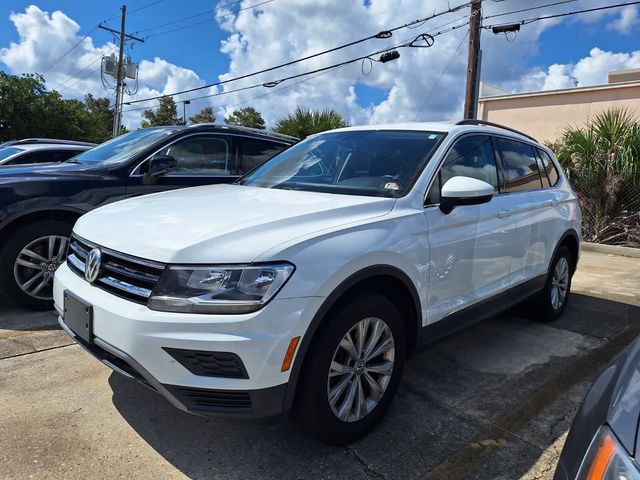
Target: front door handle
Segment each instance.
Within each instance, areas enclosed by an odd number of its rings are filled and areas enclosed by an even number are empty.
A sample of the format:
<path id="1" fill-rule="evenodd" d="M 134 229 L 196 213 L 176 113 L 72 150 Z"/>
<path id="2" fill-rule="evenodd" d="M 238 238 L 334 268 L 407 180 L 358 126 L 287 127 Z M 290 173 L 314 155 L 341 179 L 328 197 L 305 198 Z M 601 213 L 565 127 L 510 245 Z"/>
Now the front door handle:
<path id="1" fill-rule="evenodd" d="M 498 218 L 505 218 L 511 216 L 514 212 L 513 210 L 503 209 L 499 211 L 497 215 Z"/>

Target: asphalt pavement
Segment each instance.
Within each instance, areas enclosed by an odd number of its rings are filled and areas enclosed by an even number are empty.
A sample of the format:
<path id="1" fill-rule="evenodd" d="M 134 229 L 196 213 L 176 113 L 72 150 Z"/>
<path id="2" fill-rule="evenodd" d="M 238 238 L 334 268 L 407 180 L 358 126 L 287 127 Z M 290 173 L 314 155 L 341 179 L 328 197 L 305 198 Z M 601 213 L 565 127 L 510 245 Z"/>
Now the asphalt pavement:
<path id="1" fill-rule="evenodd" d="M 328 447 L 304 436 L 286 420 L 270 427 L 197 417 L 178 411 L 159 395 L 113 372 L 78 347 L 58 328 L 53 312 L 29 313 L 2 301 L 0 308 L 0 479 L 36 478 L 153 478 L 402 479 L 551 479 L 565 436 L 582 398 L 597 372 L 640 333 L 640 259 L 583 251 L 569 306 L 560 320 L 550 324 L 537 323 L 523 307 L 469 328 L 428 347 L 407 363 L 401 387 L 386 417 L 369 436 L 344 448 Z"/>

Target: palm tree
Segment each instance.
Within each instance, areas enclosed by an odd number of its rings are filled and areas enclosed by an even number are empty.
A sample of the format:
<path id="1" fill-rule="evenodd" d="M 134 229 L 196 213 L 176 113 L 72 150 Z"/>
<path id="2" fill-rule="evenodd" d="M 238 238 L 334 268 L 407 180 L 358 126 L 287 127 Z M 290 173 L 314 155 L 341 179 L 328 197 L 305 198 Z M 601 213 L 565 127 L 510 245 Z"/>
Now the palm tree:
<path id="1" fill-rule="evenodd" d="M 599 113 L 583 127 L 567 127 L 558 142 L 548 145 L 555 151 L 559 161 L 569 177 L 580 198 L 583 211 L 583 232 L 586 240 L 604 243 L 623 244 L 630 246 L 640 246 L 640 126 L 635 116 L 625 109 L 613 108 Z"/>
<path id="2" fill-rule="evenodd" d="M 294 113 L 280 119 L 276 123 L 274 130 L 280 133 L 294 136 L 303 139 L 310 135 L 321 132 L 334 129 L 348 126 L 348 124 L 340 113 L 331 109 L 327 109 L 320 111 L 315 111 L 298 107 Z"/>

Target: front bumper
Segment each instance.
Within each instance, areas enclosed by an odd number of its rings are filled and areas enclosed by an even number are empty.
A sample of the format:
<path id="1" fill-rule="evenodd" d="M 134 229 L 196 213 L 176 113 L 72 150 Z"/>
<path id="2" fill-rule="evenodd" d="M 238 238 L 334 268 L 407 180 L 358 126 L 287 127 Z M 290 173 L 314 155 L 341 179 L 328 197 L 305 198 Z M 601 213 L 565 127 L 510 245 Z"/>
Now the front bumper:
<path id="1" fill-rule="evenodd" d="M 115 296 L 88 283 L 63 264 L 56 273 L 54 288 L 54 299 L 61 326 L 84 348 L 112 369 L 137 380 L 157 391 L 182 410 L 202 415 L 260 419 L 277 416 L 283 412 L 290 371 L 281 372 L 282 362 L 291 338 L 304 335 L 314 313 L 323 299 L 317 297 L 274 300 L 258 312 L 239 315 L 211 315 L 159 312 Z M 172 349 L 199 351 L 227 352 L 238 356 L 247 373 L 241 378 L 195 374 L 167 352 Z M 93 307 L 93 339 L 90 343 L 77 336 L 65 323 L 63 315 L 65 290 L 70 292 Z"/>

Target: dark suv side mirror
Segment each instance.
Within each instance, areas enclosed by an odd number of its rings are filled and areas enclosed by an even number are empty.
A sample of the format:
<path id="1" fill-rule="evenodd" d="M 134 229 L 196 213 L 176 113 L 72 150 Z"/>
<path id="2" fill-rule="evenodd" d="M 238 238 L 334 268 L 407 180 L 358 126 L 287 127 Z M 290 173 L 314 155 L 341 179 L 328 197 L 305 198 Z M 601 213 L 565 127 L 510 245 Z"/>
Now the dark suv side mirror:
<path id="1" fill-rule="evenodd" d="M 147 163 L 143 173 L 143 184 L 148 185 L 154 184 L 157 182 L 158 178 L 174 170 L 177 166 L 177 161 L 174 157 L 167 155 L 159 155 L 150 159 Z"/>

